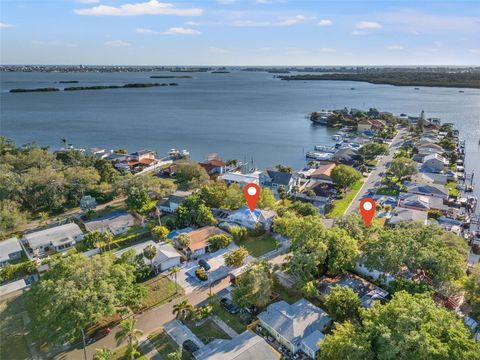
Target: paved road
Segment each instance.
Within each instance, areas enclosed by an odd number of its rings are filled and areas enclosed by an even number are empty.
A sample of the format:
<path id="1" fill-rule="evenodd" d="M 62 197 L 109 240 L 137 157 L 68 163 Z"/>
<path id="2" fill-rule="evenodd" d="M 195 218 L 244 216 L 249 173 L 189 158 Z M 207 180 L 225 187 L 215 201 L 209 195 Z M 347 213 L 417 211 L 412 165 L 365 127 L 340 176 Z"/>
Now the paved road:
<path id="1" fill-rule="evenodd" d="M 380 186 L 376 183 L 381 181 L 381 173 L 385 173 L 387 169 L 386 164 L 392 161 L 395 151 L 401 147 L 402 143 L 402 137 L 407 133 L 403 130 L 400 130 L 391 142 L 390 147 L 389 155 L 384 156 L 378 163 L 376 167 L 369 175 L 365 181 L 362 187 L 359 191 L 346 210 L 344 214 L 349 214 L 353 212 L 358 210 L 360 205 L 360 201 L 366 196 L 369 189 L 373 189 Z"/>

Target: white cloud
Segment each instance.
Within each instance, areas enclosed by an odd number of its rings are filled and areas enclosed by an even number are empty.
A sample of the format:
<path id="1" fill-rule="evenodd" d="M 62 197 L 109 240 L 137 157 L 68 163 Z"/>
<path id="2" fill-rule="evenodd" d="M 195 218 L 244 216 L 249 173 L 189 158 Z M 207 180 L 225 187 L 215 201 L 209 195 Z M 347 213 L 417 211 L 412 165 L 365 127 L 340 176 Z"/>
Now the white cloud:
<path id="1" fill-rule="evenodd" d="M 101 16 L 129 16 L 152 15 L 167 15 L 190 16 L 199 16 L 203 14 L 203 9 L 197 8 L 189 8 L 181 9 L 170 3 L 163 3 L 156 0 L 149 0 L 151 1 L 140 3 L 133 3 L 135 4 L 128 3 L 117 7 L 113 6 L 100 5 L 90 8 L 72 10 L 78 15 Z"/>
<path id="2" fill-rule="evenodd" d="M 285 27 L 307 22 L 315 18 L 299 14 L 294 16 L 284 17 L 279 18 L 279 20 L 274 22 L 268 21 L 244 20 L 237 20 L 232 23 L 233 26 L 240 27 Z"/>
<path id="3" fill-rule="evenodd" d="M 32 40 L 31 43 L 34 47 L 52 47 L 69 48 L 73 48 L 77 46 L 76 44 L 69 43 L 58 41 L 46 41 Z"/>
<path id="4" fill-rule="evenodd" d="M 225 5 L 230 5 L 235 3 L 239 1 L 237 0 L 217 0 L 218 3 Z"/>
<path id="5" fill-rule="evenodd" d="M 402 50 L 404 49 L 403 46 L 396 44 L 392 45 L 387 46 L 387 49 L 390 50 Z"/>
<path id="6" fill-rule="evenodd" d="M 113 40 L 109 41 L 107 41 L 103 44 L 106 46 L 111 47 L 126 47 L 131 46 L 131 44 L 125 41 L 121 40 Z"/>
<path id="7" fill-rule="evenodd" d="M 363 21 L 358 23 L 357 23 L 355 27 L 358 29 L 378 29 L 382 28 L 382 25 L 377 22 L 369 21 Z"/>
<path id="8" fill-rule="evenodd" d="M 142 28 L 137 28 L 136 27 L 135 32 L 141 34 L 145 34 L 150 35 L 159 34 L 159 32 L 150 29 Z"/>
<path id="9" fill-rule="evenodd" d="M 333 23 L 333 21 L 329 19 L 321 19 L 317 25 L 320 26 L 331 26 Z"/>
<path id="10" fill-rule="evenodd" d="M 219 54 L 224 54 L 229 52 L 229 51 L 223 48 L 217 47 L 209 47 L 208 50 L 210 53 Z"/>
<path id="11" fill-rule="evenodd" d="M 188 21 L 184 23 L 185 25 L 190 26 L 197 26 L 201 25 L 201 23 L 193 21 Z"/>
<path id="12" fill-rule="evenodd" d="M 75 0 L 79 3 L 88 4 L 93 4 L 98 3 L 101 1 L 99 0 Z"/>
<path id="13" fill-rule="evenodd" d="M 0 28 L 11 28 L 15 27 L 15 25 L 6 23 L 0 23 Z"/>
<path id="14" fill-rule="evenodd" d="M 469 49 L 469 53 L 470 52 L 474 54 L 479 54 L 480 56 L 480 48 L 477 48 L 473 49 Z"/>
<path id="15" fill-rule="evenodd" d="M 199 31 L 194 29 L 188 28 L 177 27 L 174 27 L 170 28 L 166 31 L 161 34 L 168 35 L 199 35 L 203 34 Z"/>
<path id="16" fill-rule="evenodd" d="M 325 47 L 320 49 L 321 52 L 330 53 L 336 52 L 336 49 L 332 48 Z"/>

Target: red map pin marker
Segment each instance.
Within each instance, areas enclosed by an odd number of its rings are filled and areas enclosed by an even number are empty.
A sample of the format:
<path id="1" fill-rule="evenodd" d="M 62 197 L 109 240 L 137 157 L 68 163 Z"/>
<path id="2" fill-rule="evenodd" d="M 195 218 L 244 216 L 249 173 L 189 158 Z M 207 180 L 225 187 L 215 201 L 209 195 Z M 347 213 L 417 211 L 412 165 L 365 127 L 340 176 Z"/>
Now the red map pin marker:
<path id="1" fill-rule="evenodd" d="M 371 198 L 364 198 L 360 203 L 360 211 L 364 221 L 365 225 L 365 226 L 369 226 L 370 223 L 373 218 L 376 209 L 376 205 L 375 201 Z"/>
<path id="2" fill-rule="evenodd" d="M 260 188 L 257 184 L 253 183 L 250 183 L 244 186 L 244 194 L 249 208 L 251 212 L 253 212 L 257 204 L 259 197 L 261 189 Z"/>

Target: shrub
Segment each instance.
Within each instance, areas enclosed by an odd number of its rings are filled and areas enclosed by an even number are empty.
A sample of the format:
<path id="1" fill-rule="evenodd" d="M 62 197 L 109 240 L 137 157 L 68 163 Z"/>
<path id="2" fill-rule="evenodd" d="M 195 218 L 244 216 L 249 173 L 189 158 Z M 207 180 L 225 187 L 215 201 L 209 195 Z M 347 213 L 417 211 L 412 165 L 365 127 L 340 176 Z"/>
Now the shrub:
<path id="1" fill-rule="evenodd" d="M 219 234 L 211 237 L 209 240 L 210 245 L 213 251 L 215 251 L 221 248 L 225 248 L 226 247 L 231 243 L 232 239 L 228 236 L 224 234 Z"/>
<path id="2" fill-rule="evenodd" d="M 195 274 L 199 280 L 204 281 L 208 280 L 208 276 L 205 270 L 201 267 L 200 267 L 195 270 Z"/>
<path id="3" fill-rule="evenodd" d="M 248 229 L 248 235 L 252 237 L 258 237 L 264 235 L 266 232 L 265 228 L 259 223 L 258 223 L 254 229 Z"/>
<path id="4" fill-rule="evenodd" d="M 235 242 L 239 242 L 247 240 L 248 236 L 248 231 L 246 228 L 238 226 L 234 226 L 229 229 L 229 230 Z"/>
<path id="5" fill-rule="evenodd" d="M 0 282 L 4 282 L 14 280 L 22 277 L 28 275 L 33 274 L 36 270 L 36 265 L 35 261 L 27 261 L 20 263 L 6 266 L 0 269 Z"/>

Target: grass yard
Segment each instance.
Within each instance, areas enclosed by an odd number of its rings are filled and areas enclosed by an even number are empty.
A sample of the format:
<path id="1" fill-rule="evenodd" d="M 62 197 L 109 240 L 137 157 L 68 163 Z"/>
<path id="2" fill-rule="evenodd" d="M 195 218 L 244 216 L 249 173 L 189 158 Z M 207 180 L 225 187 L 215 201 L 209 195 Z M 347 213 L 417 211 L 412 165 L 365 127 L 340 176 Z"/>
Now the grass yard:
<path id="1" fill-rule="evenodd" d="M 292 304 L 301 299 L 303 296 L 299 290 L 295 289 L 291 289 L 283 286 L 276 280 L 274 280 L 274 282 L 273 291 L 279 295 L 281 299 L 285 301 L 290 304 Z"/>
<path id="2" fill-rule="evenodd" d="M 452 196 L 460 196 L 460 192 L 457 188 L 457 183 L 454 181 L 449 181 L 446 183 L 446 187 L 448 188 L 449 195 Z"/>
<path id="3" fill-rule="evenodd" d="M 268 234 L 257 237 L 250 237 L 246 240 L 237 243 L 238 246 L 244 246 L 248 250 L 249 254 L 255 257 L 261 256 L 277 248 L 277 241 L 273 237 Z"/>
<path id="4" fill-rule="evenodd" d="M 394 196 L 398 196 L 401 190 L 388 187 L 383 187 L 379 189 L 377 189 L 375 194 L 378 195 Z"/>
<path id="5" fill-rule="evenodd" d="M 183 294 L 183 289 L 178 285 L 178 293 L 175 293 L 175 283 L 168 278 L 167 276 L 163 275 L 159 275 L 154 278 L 145 281 L 142 285 L 146 287 L 148 291 L 146 296 L 142 301 L 140 308 L 134 310 L 137 311 L 143 311 L 149 308 L 166 303 L 179 296 Z"/>
<path id="6" fill-rule="evenodd" d="M 178 349 L 178 345 L 162 330 L 153 333 L 148 336 L 149 341 L 154 345 L 156 349 L 160 354 L 163 359 L 167 359 L 169 354 L 174 352 Z"/>
<path id="7" fill-rule="evenodd" d="M 24 325 L 22 314 L 25 310 L 22 295 L 13 299 L 0 303 L 0 331 L 1 335 L 0 340 L 0 359 L 19 360 L 28 359 L 32 358 L 27 345 L 27 340 L 24 334 L 27 330 Z"/>
<path id="8" fill-rule="evenodd" d="M 326 215 L 327 218 L 334 218 L 338 217 L 343 216 L 346 210 L 359 191 L 364 181 L 358 180 L 355 184 L 351 186 L 350 190 L 345 194 L 343 198 L 334 202 L 332 208 Z"/>
<path id="9" fill-rule="evenodd" d="M 184 323 L 200 340 L 206 344 L 214 339 L 230 339 L 230 337 L 217 325 L 215 323 L 212 319 L 207 319 L 200 325 L 196 325 L 195 322 L 188 321 Z"/>
<path id="10" fill-rule="evenodd" d="M 219 306 L 215 309 L 214 314 L 216 315 L 239 334 L 243 333 L 246 329 L 246 325 L 244 325 L 238 314 L 236 315 L 231 314 L 226 311 L 223 307 Z"/>

